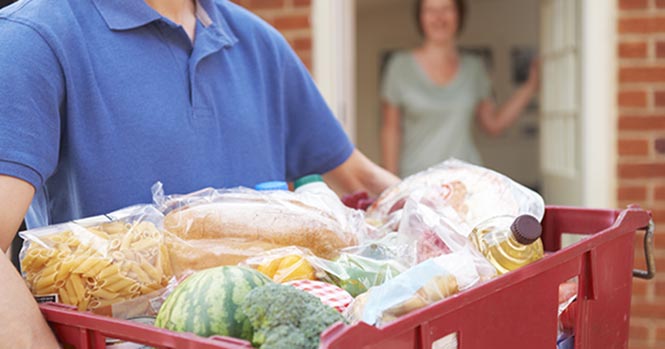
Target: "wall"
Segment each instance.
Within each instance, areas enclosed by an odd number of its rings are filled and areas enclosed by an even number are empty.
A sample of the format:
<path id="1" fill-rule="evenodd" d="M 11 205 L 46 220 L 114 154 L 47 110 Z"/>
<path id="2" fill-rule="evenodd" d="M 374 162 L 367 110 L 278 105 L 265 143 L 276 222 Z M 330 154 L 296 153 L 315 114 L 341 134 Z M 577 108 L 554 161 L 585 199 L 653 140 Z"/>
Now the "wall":
<path id="1" fill-rule="evenodd" d="M 635 281 L 633 289 L 633 303 L 631 348 L 665 348 L 665 261 L 665 0 L 619 0 L 618 37 L 618 91 L 617 102 L 619 107 L 618 138 L 618 199 L 621 207 L 633 202 L 652 210 L 657 229 L 656 238 L 656 265 L 659 272 L 654 282 Z M 635 259 L 642 259 L 642 248 L 637 244 Z"/>
<path id="2" fill-rule="evenodd" d="M 421 41 L 413 23 L 412 1 L 388 1 L 384 3 L 368 0 L 358 0 L 357 36 L 357 84 L 358 96 L 357 119 L 357 146 L 372 159 L 380 161 L 379 131 L 381 126 L 379 96 L 380 64 L 381 57 L 386 51 L 415 47 Z M 531 0 L 469 0 L 470 12 L 466 27 L 460 39 L 460 45 L 464 47 L 490 47 L 493 53 L 494 68 L 493 81 L 498 102 L 507 100 L 515 87 L 511 79 L 510 50 L 516 46 L 528 46 L 537 50 L 539 38 L 539 17 L 538 2 Z M 539 182 L 539 151 L 537 133 L 538 124 L 537 109 L 524 114 L 517 124 L 500 137 L 491 139 L 476 129 L 476 141 L 486 166 L 496 169 L 529 186 L 537 186 Z"/>
<path id="3" fill-rule="evenodd" d="M 279 30 L 285 37 L 305 64 L 311 71 L 312 63 L 312 33 L 310 21 L 311 7 L 311 0 L 232 0 L 255 13 Z"/>

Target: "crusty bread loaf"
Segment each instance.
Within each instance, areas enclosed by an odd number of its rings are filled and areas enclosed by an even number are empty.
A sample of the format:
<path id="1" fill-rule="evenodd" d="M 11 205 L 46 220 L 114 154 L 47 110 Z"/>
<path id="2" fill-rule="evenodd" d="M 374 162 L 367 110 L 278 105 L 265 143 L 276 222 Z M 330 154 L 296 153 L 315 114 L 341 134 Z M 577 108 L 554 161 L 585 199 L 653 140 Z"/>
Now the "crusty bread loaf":
<path id="1" fill-rule="evenodd" d="M 175 275 L 181 275 L 186 272 L 191 271 L 196 271 L 219 266 L 232 265 L 236 265 L 244 261 L 249 258 L 254 257 L 266 251 L 281 247 L 267 242 L 259 241 L 246 241 L 241 239 L 227 238 L 215 239 L 183 240 L 172 235 L 169 235 L 166 240 L 172 267 Z"/>
<path id="2" fill-rule="evenodd" d="M 333 258 L 337 256 L 340 249 L 357 244 L 354 233 L 343 231 L 342 226 L 329 215 L 318 209 L 299 203 L 278 204 L 267 200 L 231 200 L 197 205 L 178 209 L 167 214 L 164 220 L 164 228 L 169 231 L 186 240 L 199 239 L 237 238 L 247 241 L 260 241 L 281 246 L 297 246 L 309 248 L 316 255 L 325 258 Z"/>

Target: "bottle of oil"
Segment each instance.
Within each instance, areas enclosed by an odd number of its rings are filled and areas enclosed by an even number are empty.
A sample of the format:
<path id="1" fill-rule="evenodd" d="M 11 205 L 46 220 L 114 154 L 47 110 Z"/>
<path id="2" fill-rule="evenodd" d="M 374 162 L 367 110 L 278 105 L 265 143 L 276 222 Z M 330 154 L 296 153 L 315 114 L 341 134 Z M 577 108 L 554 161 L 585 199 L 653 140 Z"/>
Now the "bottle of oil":
<path id="1" fill-rule="evenodd" d="M 519 268 L 542 258 L 544 253 L 541 238 L 542 228 L 539 222 L 535 217 L 528 215 L 522 215 L 517 217 L 509 216 L 500 216 L 488 219 L 475 227 L 469 237 L 475 246 L 495 267 L 500 275 Z"/>

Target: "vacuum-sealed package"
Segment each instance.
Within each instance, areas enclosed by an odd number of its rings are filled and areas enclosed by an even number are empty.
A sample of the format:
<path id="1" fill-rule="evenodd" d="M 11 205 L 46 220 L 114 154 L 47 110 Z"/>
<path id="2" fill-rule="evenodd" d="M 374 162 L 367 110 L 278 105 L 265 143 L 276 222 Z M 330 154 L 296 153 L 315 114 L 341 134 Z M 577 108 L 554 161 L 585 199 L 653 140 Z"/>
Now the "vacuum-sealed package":
<path id="1" fill-rule="evenodd" d="M 20 254 L 21 270 L 28 287 L 35 296 L 50 296 L 62 303 L 77 306 L 79 310 L 99 309 L 161 290 L 166 286 L 173 275 L 171 263 L 161 228 L 162 214 L 152 206 L 145 205 L 130 207 L 110 214 L 67 223 L 49 226 L 19 233 L 25 241 Z"/>
<path id="2" fill-rule="evenodd" d="M 505 176 L 489 169 L 472 165 L 453 158 L 431 168 L 406 178 L 401 182 L 383 192 L 367 211 L 367 219 L 371 222 L 377 222 L 382 224 L 388 221 L 390 214 L 403 208 L 406 201 L 414 192 L 436 189 L 440 196 L 439 202 L 444 203 L 434 208 L 437 212 L 445 210 L 454 211 L 454 214 L 444 212 L 447 216 L 456 219 L 450 222 L 459 231 L 458 226 L 472 227 L 489 218 L 501 215 L 510 215 L 517 216 L 525 214 L 529 214 L 541 220 L 544 214 L 544 201 L 540 195 Z M 470 230 L 463 232 L 468 235 Z"/>

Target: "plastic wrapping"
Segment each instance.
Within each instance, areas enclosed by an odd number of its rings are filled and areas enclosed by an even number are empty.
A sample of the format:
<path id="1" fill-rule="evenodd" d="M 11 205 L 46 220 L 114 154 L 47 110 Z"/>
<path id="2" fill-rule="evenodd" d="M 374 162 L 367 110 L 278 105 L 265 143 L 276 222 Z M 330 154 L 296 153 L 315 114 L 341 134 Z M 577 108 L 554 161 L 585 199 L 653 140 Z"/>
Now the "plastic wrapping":
<path id="1" fill-rule="evenodd" d="M 321 280 L 337 285 L 348 292 L 355 297 L 365 292 L 372 287 L 381 285 L 387 281 L 392 279 L 407 269 L 404 266 L 395 260 L 387 259 L 375 259 L 347 253 L 343 253 L 334 262 L 319 258 L 311 258 L 312 262 L 316 268 L 326 273 L 322 275 L 317 274 Z"/>
<path id="2" fill-rule="evenodd" d="M 106 215 L 22 232 L 19 235 L 25 240 L 20 256 L 22 273 L 30 290 L 36 296 L 57 294 L 60 302 L 76 306 L 81 310 L 102 308 L 160 290 L 167 285 L 173 274 L 169 256 L 160 227 L 163 215 L 152 206 L 135 206 Z"/>
<path id="3" fill-rule="evenodd" d="M 362 321 L 372 325 L 383 325 L 411 312 L 427 306 L 474 286 L 481 280 L 474 266 L 473 257 L 468 251 L 460 251 L 430 259 L 410 269 L 381 285 L 370 289 L 368 292 L 357 297 L 344 314 L 350 322 Z"/>
<path id="4" fill-rule="evenodd" d="M 340 217 L 338 211 L 318 204 L 309 196 L 286 191 L 273 191 L 259 192 L 243 188 L 228 190 L 207 189 L 187 195 L 164 196 L 160 183 L 153 188 L 155 203 L 165 213 L 164 228 L 186 241 L 209 239 L 233 239 L 237 242 L 260 243 L 268 243 L 275 247 L 296 246 L 307 248 L 317 255 L 326 258 L 335 258 L 341 249 L 357 244 L 358 237 L 365 235 L 365 223 L 355 210 L 347 209 L 343 212 L 349 216 Z"/>
<path id="5" fill-rule="evenodd" d="M 248 259 L 242 263 L 257 270 L 272 279 L 274 282 L 281 283 L 298 280 L 317 280 L 317 271 L 310 261 L 312 254 L 308 250 L 292 246 L 284 248 L 276 249 L 264 253 L 255 257 Z"/>
<path id="6" fill-rule="evenodd" d="M 404 206 L 407 198 L 417 191 L 437 189 L 444 205 L 437 204 L 436 210 L 455 210 L 455 215 L 446 213 L 447 217 L 454 218 L 450 223 L 459 231 L 461 226 L 472 227 L 488 218 L 499 215 L 512 215 L 529 214 L 541 220 L 544 213 L 544 201 L 538 194 L 502 175 L 489 169 L 473 165 L 455 159 L 451 159 L 429 169 L 406 178 L 398 184 L 386 190 L 369 208 L 367 214 L 368 221 L 380 224 L 385 223 L 392 212 L 399 210 Z M 470 229 L 464 233 L 470 234 Z"/>

